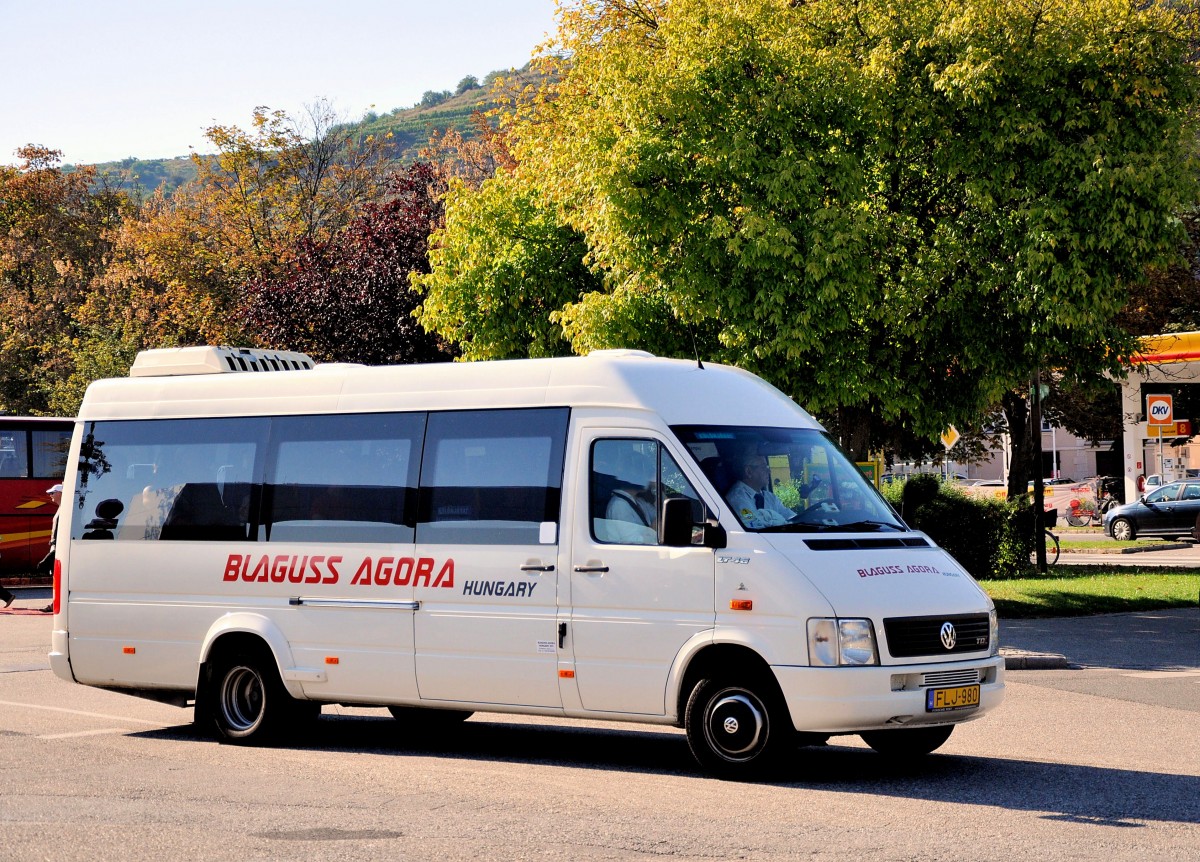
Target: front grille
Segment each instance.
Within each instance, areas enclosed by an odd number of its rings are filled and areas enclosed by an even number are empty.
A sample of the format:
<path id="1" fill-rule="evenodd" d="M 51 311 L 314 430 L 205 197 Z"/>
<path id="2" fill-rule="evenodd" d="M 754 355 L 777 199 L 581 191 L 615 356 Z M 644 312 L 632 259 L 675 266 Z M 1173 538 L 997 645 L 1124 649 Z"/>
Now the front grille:
<path id="1" fill-rule="evenodd" d="M 978 667 L 967 670 L 939 671 L 922 674 L 922 687 L 974 685 L 980 682 L 980 673 Z"/>
<path id="2" fill-rule="evenodd" d="M 985 651 L 989 649 L 989 618 L 986 614 L 893 618 L 884 618 L 884 628 L 889 653 L 894 657 L 939 656 Z M 942 641 L 942 627 L 949 622 L 953 627 L 955 635 L 955 645 L 948 650 Z"/>

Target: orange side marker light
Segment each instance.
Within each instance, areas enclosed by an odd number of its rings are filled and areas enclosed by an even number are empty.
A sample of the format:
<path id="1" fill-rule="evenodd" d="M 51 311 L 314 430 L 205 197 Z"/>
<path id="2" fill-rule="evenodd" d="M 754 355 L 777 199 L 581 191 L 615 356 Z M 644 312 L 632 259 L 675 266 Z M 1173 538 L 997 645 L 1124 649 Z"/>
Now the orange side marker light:
<path id="1" fill-rule="evenodd" d="M 561 669 L 563 670 L 559 670 L 558 674 L 560 678 L 571 679 L 575 677 L 575 671 L 573 670 Z"/>
<path id="2" fill-rule="evenodd" d="M 127 655 L 132 655 L 136 654 L 136 647 L 130 646 L 124 646 L 122 652 Z"/>
<path id="3" fill-rule="evenodd" d="M 753 609 L 753 600 L 730 600 L 730 609 L 737 611 L 749 611 Z"/>
<path id="4" fill-rule="evenodd" d="M 339 657 L 335 656 L 326 656 L 324 660 L 326 664 L 331 665 L 336 665 L 340 663 Z"/>

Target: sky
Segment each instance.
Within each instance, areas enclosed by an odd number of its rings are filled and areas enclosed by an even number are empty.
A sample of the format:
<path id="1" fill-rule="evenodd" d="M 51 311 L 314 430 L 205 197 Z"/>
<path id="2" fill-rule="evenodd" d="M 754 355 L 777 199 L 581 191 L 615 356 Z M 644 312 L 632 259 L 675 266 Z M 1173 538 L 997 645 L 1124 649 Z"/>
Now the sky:
<path id="1" fill-rule="evenodd" d="M 0 0 L 0 163 L 18 164 L 14 150 L 30 142 L 62 151 L 64 164 L 88 164 L 128 158 L 158 159 L 212 151 L 202 132 L 214 124 L 250 127 L 254 108 L 261 105 L 299 117 L 305 106 L 325 99 L 347 121 L 416 104 L 425 91 L 454 90 L 461 79 L 524 65 L 555 27 L 554 0 L 205 0 L 62 0 L 52 3 Z"/>

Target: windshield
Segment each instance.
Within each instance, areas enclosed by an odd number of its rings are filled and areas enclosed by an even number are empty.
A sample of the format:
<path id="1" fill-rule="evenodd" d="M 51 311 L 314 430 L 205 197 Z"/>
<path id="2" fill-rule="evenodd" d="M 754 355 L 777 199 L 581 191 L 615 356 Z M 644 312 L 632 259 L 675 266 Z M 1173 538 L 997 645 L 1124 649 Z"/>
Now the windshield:
<path id="1" fill-rule="evenodd" d="M 746 530 L 792 532 L 906 530 L 901 519 L 850 460 L 823 431 L 812 429 L 778 428 L 747 426 L 676 426 L 672 429 Z"/>

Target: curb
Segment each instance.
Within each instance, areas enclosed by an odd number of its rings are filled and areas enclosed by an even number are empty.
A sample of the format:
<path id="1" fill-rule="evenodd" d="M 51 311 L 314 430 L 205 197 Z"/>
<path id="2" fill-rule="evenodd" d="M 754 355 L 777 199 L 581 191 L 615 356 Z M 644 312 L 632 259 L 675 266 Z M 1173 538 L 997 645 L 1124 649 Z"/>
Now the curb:
<path id="1" fill-rule="evenodd" d="M 1060 555 L 1077 554 L 1096 554 L 1115 555 L 1132 554 L 1184 549 L 1195 547 L 1192 543 L 1175 542 L 1177 543 L 1160 543 L 1141 546 L 1109 549 L 1099 548 L 1061 548 Z"/>
<path id="2" fill-rule="evenodd" d="M 52 579 L 50 576 L 38 575 L 33 576 L 16 576 L 0 578 L 0 587 L 4 587 L 8 588 L 15 587 L 48 587 L 52 586 Z"/>
<path id="3" fill-rule="evenodd" d="M 1052 653 L 1032 653 L 1011 648 L 1001 648 L 1000 653 L 1005 660 L 1005 670 L 1042 670 L 1065 669 L 1070 668 L 1070 663 L 1064 655 Z"/>

